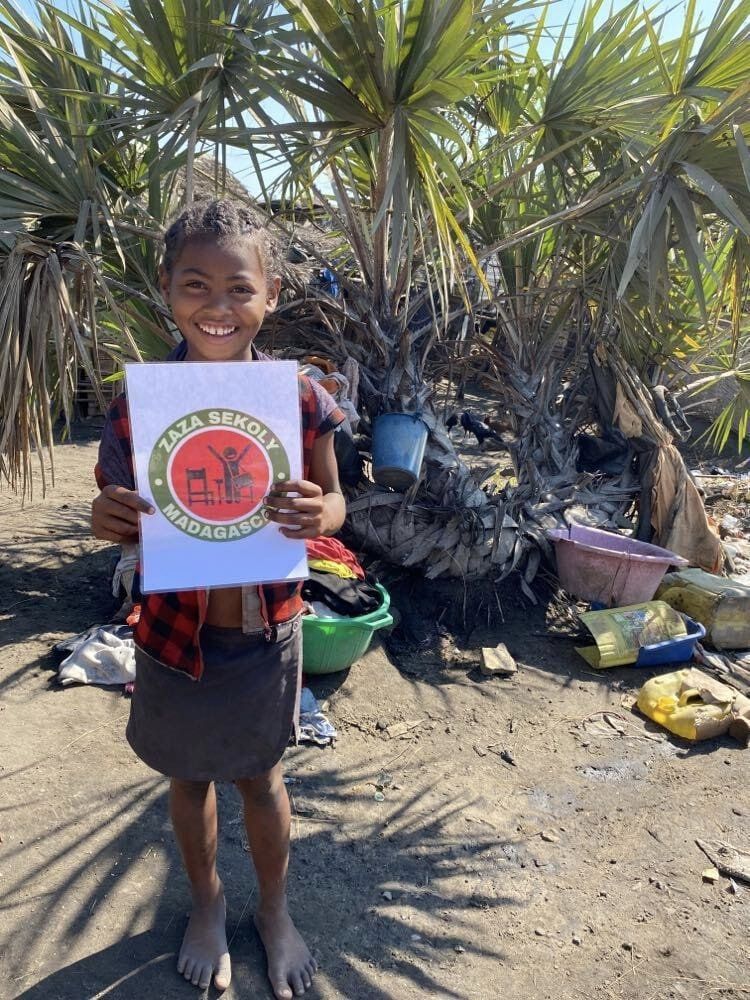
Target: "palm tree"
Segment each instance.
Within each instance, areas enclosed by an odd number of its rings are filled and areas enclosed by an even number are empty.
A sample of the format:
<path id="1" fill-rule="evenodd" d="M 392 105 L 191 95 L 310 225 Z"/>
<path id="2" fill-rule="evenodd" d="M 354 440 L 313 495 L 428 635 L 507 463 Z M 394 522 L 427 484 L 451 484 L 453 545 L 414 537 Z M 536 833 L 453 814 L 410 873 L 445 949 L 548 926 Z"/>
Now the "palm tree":
<path id="1" fill-rule="evenodd" d="M 593 503 L 572 468 L 572 433 L 587 413 L 588 355 L 600 339 L 647 381 L 670 380 L 710 358 L 705 387 L 720 377 L 747 392 L 746 329 L 750 157 L 747 146 L 750 0 L 722 0 L 701 37 L 691 1 L 680 38 L 664 39 L 660 23 L 633 2 L 607 17 L 601 0 L 592 0 L 549 58 L 541 53 L 546 24 L 529 0 L 402 0 L 398 3 L 345 5 L 338 0 L 287 0 L 282 5 L 146 0 L 129 10 L 107 2 L 84 4 L 79 18 L 40 5 L 38 22 L 24 19 L 10 3 L 0 0 L 5 60 L 0 66 L 0 110 L 10 138 L 0 146 L 0 201 L 8 249 L 0 294 L 0 450 L 6 477 L 28 471 L 29 445 L 50 441 L 49 406 L 69 407 L 75 367 L 94 368 L 102 325 L 113 354 L 153 353 L 169 334 L 151 307 L 155 236 L 168 213 L 178 169 L 185 165 L 189 198 L 197 153 L 213 150 L 217 188 L 230 144 L 247 150 L 260 176 L 270 155 L 286 166 L 277 188 L 291 200 L 307 197 L 325 204 L 342 249 L 329 260 L 348 296 L 344 306 L 323 295 L 316 305 L 331 351 L 359 363 L 364 404 L 372 417 L 387 409 L 421 413 L 431 432 L 423 482 L 410 498 L 369 493 L 351 504 L 353 526 L 364 542 L 399 561 L 426 566 L 427 572 L 481 575 L 523 567 L 528 581 L 536 570 L 545 521 L 579 498 Z M 459 460 L 435 408 L 425 373 L 438 347 L 452 366 L 493 376 L 499 403 L 514 412 L 519 432 L 513 451 L 519 485 L 489 499 Z M 496 318 L 492 336 L 473 336 L 470 307 L 478 303 Z M 721 444 L 736 417 L 744 434 L 746 408 L 735 402 L 716 431 Z M 599 501 L 615 517 L 632 491 L 617 488 Z"/>
<path id="2" fill-rule="evenodd" d="M 738 275 L 748 231 L 747 117 L 748 3 L 721 2 L 694 55 L 694 5 L 690 5 L 682 37 L 662 42 L 659 26 L 634 2 L 602 20 L 603 0 L 594 0 L 582 13 L 566 51 L 561 40 L 549 62 L 540 57 L 541 18 L 521 57 L 513 54 L 504 17 L 519 7 L 405 3 L 381 9 L 370 3 L 353 11 L 327 0 L 286 5 L 313 50 L 306 75 L 284 80 L 285 89 L 299 97 L 298 119 L 356 124 L 366 135 L 344 144 L 337 135 L 298 152 L 290 182 L 307 175 L 309 187 L 322 197 L 322 177 L 328 180 L 330 213 L 352 246 L 357 265 L 348 303 L 357 320 L 347 328 L 346 344 L 364 366 L 371 414 L 386 409 L 418 410 L 432 431 L 417 509 L 381 493 L 375 510 L 370 494 L 349 506 L 361 540 L 392 559 L 428 567 L 426 572 L 485 575 L 494 563 L 502 576 L 529 556 L 528 580 L 536 570 L 543 526 L 581 490 L 573 465 L 573 431 L 587 411 L 576 403 L 588 374 L 588 354 L 598 337 L 615 341 L 643 374 L 711 349 L 727 342 L 726 312 L 736 317 L 731 333 L 732 375 L 745 378 L 739 363 L 747 282 Z M 514 456 L 519 488 L 491 502 L 466 474 L 429 402 L 429 390 L 422 377 L 432 344 L 444 334 L 453 310 L 465 317 L 466 277 L 482 260 L 486 301 L 498 313 L 494 344 L 476 344 L 483 364 L 495 367 L 497 395 L 523 427 Z M 626 492 L 602 498 L 606 513 L 617 516 Z M 427 304 L 431 322 L 409 322 Z M 441 33 L 443 23 L 458 26 L 455 36 Z"/>

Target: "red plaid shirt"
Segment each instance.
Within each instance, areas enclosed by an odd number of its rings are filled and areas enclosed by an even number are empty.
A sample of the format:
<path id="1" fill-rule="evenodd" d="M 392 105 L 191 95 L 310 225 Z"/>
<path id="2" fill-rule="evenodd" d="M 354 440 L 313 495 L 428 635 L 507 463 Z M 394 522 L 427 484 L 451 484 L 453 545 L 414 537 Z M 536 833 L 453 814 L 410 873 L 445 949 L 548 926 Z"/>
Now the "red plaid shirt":
<path id="1" fill-rule="evenodd" d="M 200 643 L 200 630 L 205 619 L 208 601 L 208 590 L 152 593 L 143 596 L 140 618 L 135 628 L 135 643 L 155 659 L 168 666 L 183 671 L 198 681 L 204 671 Z M 126 399 L 123 393 L 115 399 L 109 411 L 103 433 L 95 475 L 100 490 L 107 485 L 120 485 L 133 489 L 135 484 L 129 419 Z M 301 406 L 304 478 L 308 478 L 313 446 L 318 437 L 332 430 L 344 420 L 344 416 L 330 396 L 308 377 L 299 376 Z M 258 586 L 261 614 L 268 630 L 300 613 L 302 609 L 301 581 Z M 261 360 L 272 360 L 257 352 L 256 357 Z"/>

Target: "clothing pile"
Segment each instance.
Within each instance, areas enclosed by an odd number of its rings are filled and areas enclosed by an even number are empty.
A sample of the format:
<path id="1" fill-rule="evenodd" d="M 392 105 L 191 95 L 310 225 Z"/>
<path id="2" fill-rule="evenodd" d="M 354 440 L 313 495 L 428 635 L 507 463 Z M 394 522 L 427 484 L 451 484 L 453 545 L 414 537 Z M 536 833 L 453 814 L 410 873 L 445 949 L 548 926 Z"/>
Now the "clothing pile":
<path id="1" fill-rule="evenodd" d="M 94 626 L 79 634 L 56 644 L 54 650 L 59 654 L 66 654 L 58 668 L 58 678 L 63 687 L 72 684 L 130 685 L 135 679 L 135 655 L 132 626 L 125 624 L 111 624 L 102 626 Z"/>
<path id="2" fill-rule="evenodd" d="M 134 586 L 139 547 L 136 543 L 121 545 L 120 558 L 114 570 L 111 593 L 122 603 L 112 621 L 103 625 L 94 625 L 79 634 L 56 643 L 52 650 L 63 658 L 58 667 L 58 679 L 61 685 L 88 684 L 111 686 L 124 685 L 124 694 L 132 694 L 136 672 L 133 627 L 137 622 L 140 614 L 139 594 Z"/>
<path id="3" fill-rule="evenodd" d="M 335 618 L 345 618 L 358 617 L 375 611 L 382 604 L 382 596 L 374 584 L 366 579 L 365 572 L 352 552 L 335 538 L 321 537 L 306 542 L 310 577 L 303 585 L 302 595 L 318 617 Z"/>

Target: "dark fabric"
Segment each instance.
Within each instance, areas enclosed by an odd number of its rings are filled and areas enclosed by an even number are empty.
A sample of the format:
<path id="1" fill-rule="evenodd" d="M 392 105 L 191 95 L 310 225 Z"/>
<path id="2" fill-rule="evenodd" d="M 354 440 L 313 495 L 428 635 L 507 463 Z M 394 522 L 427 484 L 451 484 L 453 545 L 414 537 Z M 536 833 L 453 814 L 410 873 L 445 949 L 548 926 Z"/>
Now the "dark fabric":
<path id="1" fill-rule="evenodd" d="M 116 399 L 107 416 L 99 446 L 98 460 L 95 470 L 95 478 L 101 490 L 105 484 L 123 486 L 129 489 L 135 489 L 132 452 L 126 407 L 116 406 Z"/>
<path id="2" fill-rule="evenodd" d="M 627 439 L 623 433 L 616 428 L 611 428 L 604 431 L 601 437 L 584 433 L 577 435 L 578 454 L 576 464 L 577 471 L 582 472 L 598 473 L 614 477 L 622 474 L 628 462 L 630 455 L 630 447 Z"/>
<path id="3" fill-rule="evenodd" d="M 266 773 L 280 760 L 297 721 L 301 659 L 301 621 L 299 617 L 276 628 L 275 642 L 265 640 L 263 632 L 248 636 L 239 629 L 226 629 L 204 625 L 201 631 L 201 645 L 205 669 L 200 682 L 181 671 L 164 666 L 141 649 L 136 648 L 136 680 L 126 734 L 131 747 L 143 762 L 166 776 L 195 781 L 248 779 Z"/>
<path id="4" fill-rule="evenodd" d="M 346 431 L 339 427 L 334 434 L 334 449 L 340 481 L 346 485 L 353 486 L 357 485 L 362 477 L 363 467 L 363 460 L 352 439 Z"/>
<path id="5" fill-rule="evenodd" d="M 198 634 L 207 606 L 207 592 L 203 590 L 143 594 L 140 618 L 135 631 L 135 642 L 148 654 L 167 666 L 182 670 L 194 677 L 200 677 L 203 669 Z M 134 489 L 134 474 L 129 419 L 125 395 L 121 394 L 113 401 L 103 433 L 95 476 L 100 489 L 107 485 L 121 485 Z M 308 479 L 313 446 L 318 438 L 332 430 L 345 419 L 332 397 L 306 376 L 299 376 L 303 448 L 303 475 Z M 299 582 L 263 585 L 258 588 L 263 619 L 269 626 L 287 621 L 302 612 L 301 586 Z M 183 344 L 178 346 L 169 357 L 180 361 L 184 356 Z M 256 360 L 274 360 L 268 356 L 255 352 Z M 135 574 L 134 586 L 139 590 L 139 573 Z"/>
<path id="6" fill-rule="evenodd" d="M 308 580 L 304 582 L 302 592 L 305 599 L 309 601 L 321 601 L 338 614 L 355 617 L 377 610 L 382 602 L 382 596 L 374 585 L 366 581 L 343 579 L 331 573 L 319 572 L 312 570 Z"/>
<path id="7" fill-rule="evenodd" d="M 658 443 L 646 434 L 628 440 L 632 459 L 635 469 L 635 478 L 640 481 L 639 515 L 635 535 L 636 540 L 651 542 L 653 531 L 651 523 L 651 500 L 654 468 L 658 457 Z M 613 423 L 617 394 L 617 385 L 615 377 L 609 367 L 598 362 L 594 350 L 590 354 L 590 365 L 594 386 L 594 401 L 602 426 L 611 429 L 615 428 Z"/>

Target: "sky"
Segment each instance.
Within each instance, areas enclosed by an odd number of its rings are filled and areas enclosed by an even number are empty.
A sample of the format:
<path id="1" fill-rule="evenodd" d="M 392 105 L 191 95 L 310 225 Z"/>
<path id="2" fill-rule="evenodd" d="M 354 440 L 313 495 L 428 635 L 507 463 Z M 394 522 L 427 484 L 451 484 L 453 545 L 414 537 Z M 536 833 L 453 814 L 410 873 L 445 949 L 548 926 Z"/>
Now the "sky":
<path id="1" fill-rule="evenodd" d="M 684 22 L 684 13 L 687 5 L 685 0 L 651 0 L 648 6 L 654 6 L 659 13 L 668 11 L 665 27 L 666 36 L 678 34 Z M 547 20 L 550 25 L 554 23 L 561 25 L 570 11 L 575 16 L 584 6 L 586 0 L 559 0 L 559 2 L 550 4 L 551 10 Z M 717 0 L 697 0 L 696 12 L 701 14 L 703 24 L 709 19 L 717 7 Z M 616 10 L 625 6 L 624 0 L 612 0 L 612 7 Z"/>

